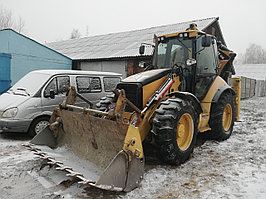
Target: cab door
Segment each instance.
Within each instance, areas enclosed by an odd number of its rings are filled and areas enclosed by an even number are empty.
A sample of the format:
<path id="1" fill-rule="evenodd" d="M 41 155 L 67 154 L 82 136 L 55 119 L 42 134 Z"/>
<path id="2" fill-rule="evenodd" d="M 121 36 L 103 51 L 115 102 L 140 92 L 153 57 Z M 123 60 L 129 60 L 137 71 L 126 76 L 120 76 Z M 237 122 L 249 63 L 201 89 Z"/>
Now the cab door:
<path id="1" fill-rule="evenodd" d="M 44 88 L 42 95 L 42 110 L 43 112 L 46 111 L 52 112 L 58 105 L 62 103 L 66 96 L 67 89 L 69 88 L 70 84 L 70 77 L 67 75 L 63 75 L 61 76 L 57 76 L 52 78 Z M 54 98 L 49 94 L 54 93 Z"/>
<path id="2" fill-rule="evenodd" d="M 212 83 L 217 75 L 218 59 L 217 49 L 216 40 L 212 37 L 212 42 L 210 46 L 208 47 L 202 47 L 202 37 L 197 40 L 197 51 L 196 56 L 197 62 L 196 77 L 195 94 L 199 100 L 204 98 Z"/>

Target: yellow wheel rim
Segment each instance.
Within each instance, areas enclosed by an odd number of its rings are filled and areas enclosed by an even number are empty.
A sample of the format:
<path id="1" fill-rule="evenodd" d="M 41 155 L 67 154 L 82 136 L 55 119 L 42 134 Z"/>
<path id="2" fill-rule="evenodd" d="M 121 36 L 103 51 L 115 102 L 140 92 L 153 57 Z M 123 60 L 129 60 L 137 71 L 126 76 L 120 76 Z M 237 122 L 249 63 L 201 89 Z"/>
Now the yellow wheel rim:
<path id="1" fill-rule="evenodd" d="M 177 126 L 177 133 L 176 131 L 177 139 L 177 143 L 179 148 L 183 151 L 184 151 L 189 148 L 190 145 L 192 141 L 194 131 L 194 127 L 193 120 L 190 114 L 186 113 L 182 115 Z"/>
<path id="2" fill-rule="evenodd" d="M 228 131 L 230 128 L 232 121 L 232 108 L 230 104 L 227 104 L 224 109 L 223 116 L 223 127 L 225 131 Z"/>

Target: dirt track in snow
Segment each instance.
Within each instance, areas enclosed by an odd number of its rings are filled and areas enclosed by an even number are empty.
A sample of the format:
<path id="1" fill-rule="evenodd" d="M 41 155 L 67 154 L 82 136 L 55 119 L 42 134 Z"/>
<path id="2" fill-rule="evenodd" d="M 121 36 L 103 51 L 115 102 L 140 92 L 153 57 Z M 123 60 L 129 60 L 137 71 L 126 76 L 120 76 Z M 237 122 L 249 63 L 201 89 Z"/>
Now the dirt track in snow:
<path id="1" fill-rule="evenodd" d="M 241 122 L 236 122 L 233 134 L 229 139 L 223 142 L 219 142 L 208 140 L 204 142 L 199 142 L 192 155 L 189 161 L 179 166 L 175 167 L 160 165 L 147 165 L 145 175 L 140 187 L 127 194 L 120 194 L 101 191 L 90 188 L 85 188 L 79 185 L 74 181 L 69 181 L 62 172 L 55 171 L 55 169 L 47 166 L 43 167 L 41 160 L 35 157 L 32 152 L 28 151 L 20 145 L 30 140 L 26 135 L 14 134 L 0 134 L 0 198 L 6 198 L 10 199 L 25 198 L 31 199 L 40 198 L 162 198 L 226 198 L 266 198 L 266 97 L 242 100 L 241 109 Z"/>

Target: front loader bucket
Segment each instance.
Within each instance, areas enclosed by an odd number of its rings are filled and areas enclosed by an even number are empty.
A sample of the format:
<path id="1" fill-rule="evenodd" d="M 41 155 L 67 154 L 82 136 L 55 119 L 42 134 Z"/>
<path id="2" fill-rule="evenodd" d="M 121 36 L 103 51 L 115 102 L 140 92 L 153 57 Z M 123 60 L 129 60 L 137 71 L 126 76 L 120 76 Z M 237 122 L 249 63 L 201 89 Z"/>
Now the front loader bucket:
<path id="1" fill-rule="evenodd" d="M 51 148 L 55 148 L 57 145 L 56 140 L 54 136 L 52 131 L 50 129 L 48 125 L 47 127 L 43 129 L 40 133 L 31 140 L 30 143 L 38 145 L 42 145 L 49 146 Z"/>
<path id="2" fill-rule="evenodd" d="M 50 130 L 51 126 L 46 128 L 40 133 L 33 138 L 29 145 L 25 145 L 49 163 L 55 165 L 57 170 L 66 171 L 68 176 L 80 179 L 80 184 L 87 185 L 103 189 L 114 191 L 130 191 L 137 187 L 143 175 L 144 169 L 144 157 L 139 155 L 139 150 L 143 155 L 141 140 L 135 128 L 128 128 L 128 126 L 119 122 L 92 116 L 82 113 L 65 110 L 59 110 L 60 119 L 60 123 L 55 131 Z M 127 150 L 127 146 L 132 148 L 135 143 L 138 143 L 137 153 Z M 135 129 L 133 137 L 131 135 L 130 129 Z M 135 141 L 129 143 L 129 138 Z"/>

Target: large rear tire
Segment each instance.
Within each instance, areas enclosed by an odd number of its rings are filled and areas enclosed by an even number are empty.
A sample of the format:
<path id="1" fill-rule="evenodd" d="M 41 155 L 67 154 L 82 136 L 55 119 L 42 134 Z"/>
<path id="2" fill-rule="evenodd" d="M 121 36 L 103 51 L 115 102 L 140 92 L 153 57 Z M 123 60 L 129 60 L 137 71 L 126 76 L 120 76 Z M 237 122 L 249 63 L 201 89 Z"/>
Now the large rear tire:
<path id="1" fill-rule="evenodd" d="M 227 139 L 231 136 L 233 129 L 235 117 L 235 105 L 233 96 L 230 92 L 226 92 L 221 96 L 217 103 L 213 104 L 211 108 L 211 112 L 209 124 L 211 128 L 210 137 L 215 140 L 222 141 Z"/>
<path id="2" fill-rule="evenodd" d="M 153 120 L 153 126 L 152 130 L 154 134 L 156 145 L 158 149 L 158 153 L 159 159 L 168 164 L 177 165 L 187 160 L 190 156 L 193 151 L 196 139 L 197 129 L 197 115 L 191 103 L 178 98 L 168 98 L 167 100 L 163 101 L 159 107 L 156 111 L 155 116 Z"/>

